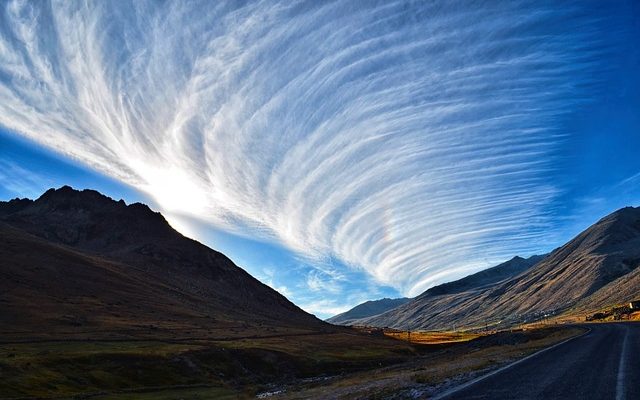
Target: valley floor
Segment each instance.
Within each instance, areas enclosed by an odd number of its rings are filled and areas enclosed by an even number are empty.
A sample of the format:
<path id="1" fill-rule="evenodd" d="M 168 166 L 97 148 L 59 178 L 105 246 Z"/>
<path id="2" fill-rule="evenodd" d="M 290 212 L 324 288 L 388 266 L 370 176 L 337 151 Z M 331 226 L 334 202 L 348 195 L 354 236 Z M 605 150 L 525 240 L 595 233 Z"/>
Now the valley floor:
<path id="1" fill-rule="evenodd" d="M 552 345 L 584 333 L 587 329 L 580 327 L 544 327 L 546 328 L 509 332 L 499 332 L 470 341 L 439 346 L 435 345 L 426 345 L 426 353 L 407 362 L 392 366 L 342 376 L 320 384 L 314 383 L 291 387 L 275 399 L 402 399 L 429 398 L 452 387 L 522 358 Z"/>
<path id="2" fill-rule="evenodd" d="M 585 328 L 555 326 L 525 331 L 501 332 L 465 342 L 421 345 L 387 338 L 370 338 L 357 332 L 256 338 L 227 341 L 181 340 L 86 340 L 7 342 L 0 344 L 0 399 L 67 398 L 118 399 L 199 399 L 271 398 L 278 399 L 335 398 L 406 398 L 426 396 L 474 376 L 581 333 Z"/>

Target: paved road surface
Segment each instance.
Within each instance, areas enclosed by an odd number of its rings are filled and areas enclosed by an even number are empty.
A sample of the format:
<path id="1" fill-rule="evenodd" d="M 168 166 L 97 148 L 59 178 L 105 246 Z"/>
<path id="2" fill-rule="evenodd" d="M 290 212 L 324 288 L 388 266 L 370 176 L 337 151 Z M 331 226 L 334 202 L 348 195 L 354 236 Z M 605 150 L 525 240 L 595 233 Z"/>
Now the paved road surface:
<path id="1" fill-rule="evenodd" d="M 441 398 L 448 400 L 457 399 L 559 399 L 568 400 L 575 399 L 640 400 L 640 323 L 588 324 L 592 331 L 587 334 L 551 349 Z"/>

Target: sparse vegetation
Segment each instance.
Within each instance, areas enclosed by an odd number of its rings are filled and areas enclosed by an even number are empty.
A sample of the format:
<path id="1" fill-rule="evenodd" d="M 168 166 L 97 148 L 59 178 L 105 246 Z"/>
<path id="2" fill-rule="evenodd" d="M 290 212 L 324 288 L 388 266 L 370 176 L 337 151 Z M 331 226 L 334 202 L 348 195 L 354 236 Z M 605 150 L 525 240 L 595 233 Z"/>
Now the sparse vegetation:
<path id="1" fill-rule="evenodd" d="M 458 375 L 471 373 L 517 358 L 576 333 L 575 329 L 548 328 L 540 330 L 501 333 L 482 337 L 456 333 L 414 333 L 426 345 L 386 339 L 373 342 L 361 332 L 290 337 L 275 337 L 225 341 L 172 343 L 168 341 L 137 340 L 125 341 L 62 341 L 0 344 L 0 369 L 3 378 L 0 382 L 0 398 L 46 398 L 79 396 L 100 399 L 175 399 L 239 398 L 252 397 L 259 393 L 289 388 L 286 396 L 297 398 L 296 391 L 335 390 L 351 393 L 369 393 L 368 387 L 387 390 L 395 390 L 409 385 L 432 386 Z"/>
<path id="2" fill-rule="evenodd" d="M 463 332 L 445 331 L 440 332 L 438 331 L 406 331 L 390 329 L 384 329 L 384 335 L 397 339 L 407 341 L 411 343 L 422 344 L 439 344 L 464 342 L 475 339 L 481 336 L 480 334 L 476 333 Z"/>
<path id="3" fill-rule="evenodd" d="M 422 355 L 404 363 L 387 367 L 340 376 L 331 380 L 304 384 L 287 388 L 286 392 L 274 397 L 278 399 L 304 399 L 308 398 L 327 399 L 345 399 L 410 398 L 418 396 L 426 396 L 500 366 L 506 364 L 566 339 L 584 332 L 582 328 L 548 327 L 542 329 L 501 332 L 464 342 L 441 344 L 422 345 Z"/>
<path id="4" fill-rule="evenodd" d="M 585 318 L 586 322 L 593 321 L 612 321 L 633 320 L 638 312 L 634 310 L 628 305 L 619 305 L 606 308 L 592 314 L 587 315 Z"/>
<path id="5" fill-rule="evenodd" d="M 26 397 L 95 396 L 117 395 L 117 398 L 140 398 L 140 394 L 188 393 L 195 398 L 210 398 L 211 393 L 222 396 L 252 395 L 273 383 L 283 383 L 317 376 L 351 372 L 402 361 L 415 354 L 410 346 L 392 340 L 379 338 L 373 341 L 364 334 L 347 332 L 340 334 L 329 333 L 325 334 L 218 341 L 195 340 L 191 342 L 173 343 L 169 341 L 136 340 L 124 341 L 52 341 L 29 343 L 15 343 L 0 345 L 0 398 Z"/>

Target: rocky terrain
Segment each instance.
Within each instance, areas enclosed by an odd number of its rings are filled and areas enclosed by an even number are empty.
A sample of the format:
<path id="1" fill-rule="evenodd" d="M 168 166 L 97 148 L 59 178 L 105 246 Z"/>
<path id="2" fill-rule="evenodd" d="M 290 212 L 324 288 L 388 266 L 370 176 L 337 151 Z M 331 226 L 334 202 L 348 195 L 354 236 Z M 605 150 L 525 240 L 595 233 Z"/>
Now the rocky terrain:
<path id="1" fill-rule="evenodd" d="M 546 257 L 535 255 L 525 259 L 521 257 L 517 256 L 508 261 L 491 268 L 486 269 L 458 280 L 442 284 L 429 289 L 422 296 L 435 296 L 459 293 L 474 290 L 482 289 L 506 280 L 515 276 L 521 273 Z M 402 298 L 404 299 L 384 299 L 375 301 L 365 302 L 342 314 L 337 315 L 327 320 L 327 322 L 342 325 L 365 325 L 369 324 L 367 318 L 376 316 L 401 306 L 414 299 Z"/>
<path id="2" fill-rule="evenodd" d="M 478 286 L 469 278 L 430 289 L 406 304 L 379 315 L 359 320 L 358 323 L 374 326 L 385 326 L 403 329 L 479 329 L 506 327 L 543 318 L 560 315 L 581 317 L 605 307 L 626 302 L 640 297 L 640 212 L 640 208 L 627 207 L 619 210 L 602 219 L 572 240 L 532 266 L 513 277 L 492 283 L 488 280 L 486 285 Z"/>

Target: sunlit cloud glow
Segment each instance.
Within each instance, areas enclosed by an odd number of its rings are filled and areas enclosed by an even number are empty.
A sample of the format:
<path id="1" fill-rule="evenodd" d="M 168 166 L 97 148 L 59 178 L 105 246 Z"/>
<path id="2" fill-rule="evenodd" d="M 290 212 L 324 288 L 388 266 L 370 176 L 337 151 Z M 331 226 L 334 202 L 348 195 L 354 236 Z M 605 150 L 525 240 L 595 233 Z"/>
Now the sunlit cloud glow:
<path id="1" fill-rule="evenodd" d="M 547 179 L 557 166 L 558 147 L 566 137 L 560 126 L 567 112 L 588 102 L 605 66 L 601 61 L 605 47 L 599 43 L 600 19 L 582 13 L 579 2 L 486 2 L 463 7 L 464 2 L 293 2 L 259 1 L 240 6 L 235 2 L 34 2 L 10 1 L 3 3 L 0 19 L 0 124 L 65 155 L 148 193 L 167 214 L 193 216 L 227 231 L 274 241 L 311 260 L 332 257 L 409 296 L 518 254 L 528 255 L 547 242 L 554 219 L 553 204 L 563 188 Z M 307 273 L 308 288 L 331 292 L 331 279 Z M 325 306 L 339 311 L 334 304 L 313 303 L 313 309 Z"/>

